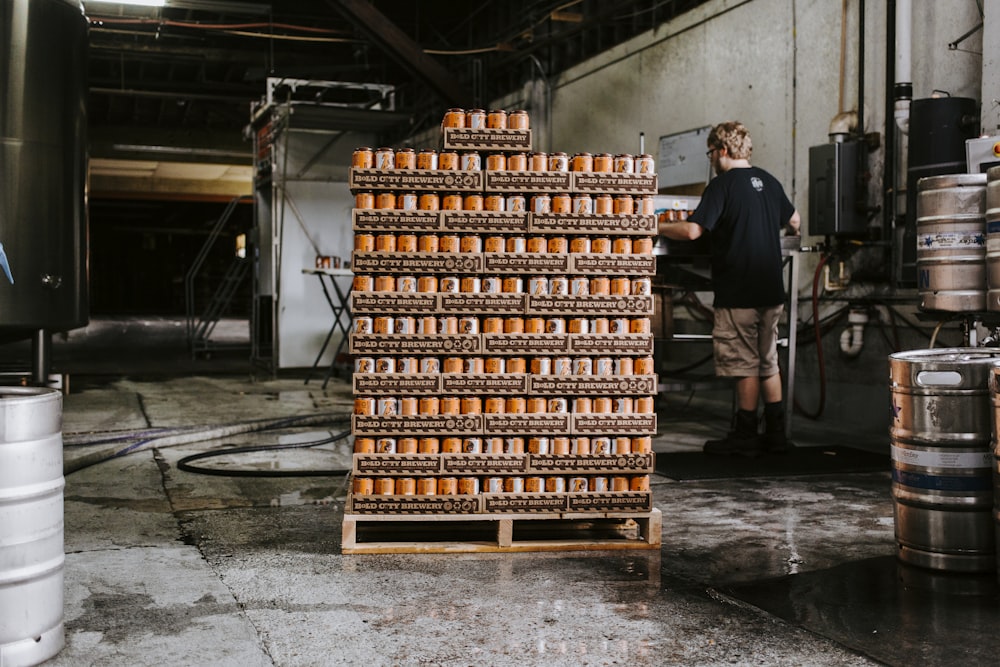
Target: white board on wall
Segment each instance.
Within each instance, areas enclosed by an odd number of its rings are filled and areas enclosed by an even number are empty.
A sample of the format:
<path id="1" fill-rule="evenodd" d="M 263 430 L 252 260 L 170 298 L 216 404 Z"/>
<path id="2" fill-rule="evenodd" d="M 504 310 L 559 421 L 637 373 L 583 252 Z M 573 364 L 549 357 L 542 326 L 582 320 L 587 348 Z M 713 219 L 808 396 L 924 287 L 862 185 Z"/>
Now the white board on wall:
<path id="1" fill-rule="evenodd" d="M 661 191 L 671 187 L 702 183 L 707 183 L 711 176 L 711 166 L 706 153 L 706 141 L 711 125 L 695 129 L 663 136 L 660 137 L 657 165 L 658 186 Z"/>

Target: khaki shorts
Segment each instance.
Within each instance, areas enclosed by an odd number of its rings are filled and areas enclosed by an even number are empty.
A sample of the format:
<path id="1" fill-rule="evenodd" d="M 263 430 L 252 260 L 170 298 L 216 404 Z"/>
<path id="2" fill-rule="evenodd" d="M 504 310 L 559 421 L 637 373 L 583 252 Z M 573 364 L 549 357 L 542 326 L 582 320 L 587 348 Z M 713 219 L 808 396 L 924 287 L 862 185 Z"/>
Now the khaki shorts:
<path id="1" fill-rule="evenodd" d="M 769 377 L 777 374 L 779 370 L 776 342 L 778 323 L 783 310 L 783 305 L 762 308 L 721 308 L 717 306 L 714 310 L 713 349 L 716 375 L 728 377 Z"/>

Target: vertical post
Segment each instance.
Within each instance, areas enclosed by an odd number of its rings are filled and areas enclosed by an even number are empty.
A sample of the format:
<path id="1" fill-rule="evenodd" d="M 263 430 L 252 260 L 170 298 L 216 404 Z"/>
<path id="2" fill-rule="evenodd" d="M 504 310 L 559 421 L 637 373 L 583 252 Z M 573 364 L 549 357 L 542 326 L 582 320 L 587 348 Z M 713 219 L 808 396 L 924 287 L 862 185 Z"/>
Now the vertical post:
<path id="1" fill-rule="evenodd" d="M 51 369 L 51 333 L 45 329 L 40 329 L 34 332 L 32 339 L 32 360 L 31 383 L 34 386 L 47 386 Z"/>

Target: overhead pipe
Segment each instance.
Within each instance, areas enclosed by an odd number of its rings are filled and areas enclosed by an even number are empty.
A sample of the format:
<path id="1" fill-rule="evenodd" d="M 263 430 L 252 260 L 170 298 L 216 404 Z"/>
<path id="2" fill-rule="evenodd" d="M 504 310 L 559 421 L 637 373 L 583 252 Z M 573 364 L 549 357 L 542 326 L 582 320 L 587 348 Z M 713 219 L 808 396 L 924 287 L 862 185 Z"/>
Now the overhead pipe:
<path id="1" fill-rule="evenodd" d="M 904 134 L 908 133 L 910 103 L 913 97 L 912 68 L 911 62 L 912 54 L 912 0 L 899 0 L 893 3 L 895 7 L 895 20 L 888 24 L 893 26 L 895 34 L 895 71 L 892 95 L 894 100 L 894 119 L 899 130 Z"/>

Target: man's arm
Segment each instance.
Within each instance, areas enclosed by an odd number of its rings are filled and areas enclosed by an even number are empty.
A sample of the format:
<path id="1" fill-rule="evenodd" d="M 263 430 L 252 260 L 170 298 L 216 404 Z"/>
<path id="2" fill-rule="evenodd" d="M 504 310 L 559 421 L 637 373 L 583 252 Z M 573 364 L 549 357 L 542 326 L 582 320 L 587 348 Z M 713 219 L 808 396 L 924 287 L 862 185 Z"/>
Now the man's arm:
<path id="1" fill-rule="evenodd" d="M 801 221 L 799 212 L 795 210 L 786 225 L 786 236 L 800 236 L 800 229 Z"/>
<path id="2" fill-rule="evenodd" d="M 701 237 L 704 231 L 702 226 L 692 222 L 684 221 L 661 221 L 658 225 L 658 230 L 659 234 L 671 239 L 681 241 L 692 241 Z"/>

